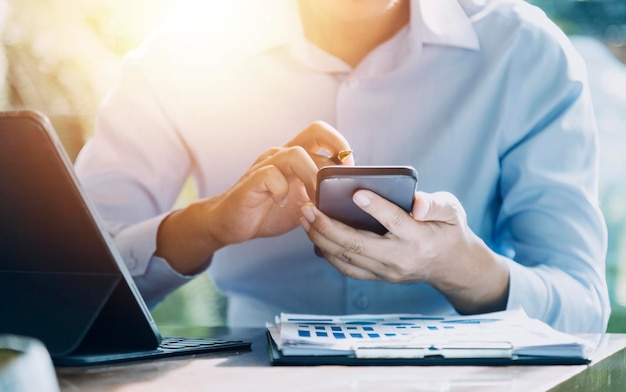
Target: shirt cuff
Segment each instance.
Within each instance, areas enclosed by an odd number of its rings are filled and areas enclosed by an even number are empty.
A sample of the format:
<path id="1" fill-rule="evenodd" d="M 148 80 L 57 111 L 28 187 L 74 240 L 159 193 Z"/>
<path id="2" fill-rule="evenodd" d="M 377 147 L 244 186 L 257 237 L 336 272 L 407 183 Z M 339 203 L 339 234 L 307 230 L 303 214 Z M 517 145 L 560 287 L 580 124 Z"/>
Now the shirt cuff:
<path id="1" fill-rule="evenodd" d="M 168 212 L 126 228 L 118 233 L 114 238 L 114 242 L 136 284 L 148 306 L 153 309 L 166 295 L 188 282 L 205 271 L 210 263 L 211 258 L 193 275 L 183 275 L 174 270 L 166 260 L 153 254 L 156 250 L 156 239 L 159 226 L 163 219 L 171 213 Z"/>
<path id="2" fill-rule="evenodd" d="M 523 308 L 529 317 L 541 319 L 545 319 L 545 307 L 539 304 L 546 304 L 548 299 L 548 289 L 544 281 L 533 269 L 522 265 L 513 260 L 506 258 L 509 270 L 509 291 L 507 309 Z"/>
<path id="3" fill-rule="evenodd" d="M 145 274 L 156 249 L 156 241 L 158 229 L 163 219 L 171 212 L 168 212 L 125 228 L 118 233 L 114 238 L 114 242 L 129 271 L 133 277 L 139 276 Z"/>
<path id="4" fill-rule="evenodd" d="M 166 260 L 160 257 L 153 256 L 150 261 L 144 274 L 140 276 L 134 277 L 135 282 L 145 301 L 149 308 L 154 308 L 165 296 L 181 286 L 187 283 L 198 275 L 187 276 L 180 274 L 172 268 Z"/>

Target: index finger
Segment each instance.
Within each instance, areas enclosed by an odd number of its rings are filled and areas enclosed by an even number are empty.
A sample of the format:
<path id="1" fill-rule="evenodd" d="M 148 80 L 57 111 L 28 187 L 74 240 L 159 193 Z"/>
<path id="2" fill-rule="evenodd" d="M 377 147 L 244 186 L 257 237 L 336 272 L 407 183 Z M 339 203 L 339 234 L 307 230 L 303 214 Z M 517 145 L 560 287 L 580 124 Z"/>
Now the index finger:
<path id="1" fill-rule="evenodd" d="M 349 143 L 341 133 L 325 122 L 321 121 L 315 121 L 297 135 L 291 140 L 284 145 L 288 147 L 297 146 L 302 147 L 311 154 L 317 154 L 321 150 L 325 150 L 333 156 L 335 156 L 341 151 L 351 150 Z M 343 163 L 349 165 L 354 165 L 354 159 L 351 154 Z"/>
<path id="2" fill-rule="evenodd" d="M 318 169 L 316 163 L 308 153 L 300 146 L 293 146 L 295 147 L 285 148 L 280 150 L 258 165 L 263 166 L 272 165 L 279 169 L 288 180 L 293 179 L 293 176 L 297 177 L 304 185 L 310 199 L 314 201 L 315 193 L 315 186 L 316 176 Z"/>

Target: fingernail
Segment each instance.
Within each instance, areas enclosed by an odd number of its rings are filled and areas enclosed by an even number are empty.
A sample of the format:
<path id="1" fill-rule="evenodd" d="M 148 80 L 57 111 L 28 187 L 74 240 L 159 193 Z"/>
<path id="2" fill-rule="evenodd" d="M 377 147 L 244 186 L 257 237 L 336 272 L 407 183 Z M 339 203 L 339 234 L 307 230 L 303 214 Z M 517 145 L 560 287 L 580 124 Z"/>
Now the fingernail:
<path id="1" fill-rule="evenodd" d="M 363 192 L 356 192 L 353 197 L 354 202 L 359 206 L 361 207 L 365 207 L 369 205 L 371 203 L 371 199 Z"/>
<path id="2" fill-rule="evenodd" d="M 430 206 L 430 205 L 429 201 L 423 198 L 420 198 L 419 202 L 414 212 L 414 216 L 413 217 L 417 220 L 424 220 L 429 210 Z"/>
<path id="3" fill-rule="evenodd" d="M 312 207 L 309 205 L 304 205 L 301 209 L 303 215 L 306 220 L 310 223 L 314 222 L 315 220 L 315 216 Z"/>
<path id="4" fill-rule="evenodd" d="M 309 222 L 303 217 L 301 217 L 300 220 L 301 225 L 305 231 L 306 232 L 308 233 L 310 231 L 310 227 L 311 227 Z"/>

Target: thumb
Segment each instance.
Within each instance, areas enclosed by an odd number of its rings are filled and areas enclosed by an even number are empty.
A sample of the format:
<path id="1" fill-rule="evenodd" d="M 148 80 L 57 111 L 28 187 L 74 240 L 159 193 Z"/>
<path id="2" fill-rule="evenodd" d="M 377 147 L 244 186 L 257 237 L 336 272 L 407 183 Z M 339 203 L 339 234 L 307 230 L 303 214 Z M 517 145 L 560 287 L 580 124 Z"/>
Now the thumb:
<path id="1" fill-rule="evenodd" d="M 467 215 L 460 202 L 455 196 L 448 192 L 438 192 L 434 193 L 416 192 L 414 204 L 412 211 L 413 218 L 420 221 L 434 221 L 443 222 L 451 224 L 457 224 L 465 221 Z"/>

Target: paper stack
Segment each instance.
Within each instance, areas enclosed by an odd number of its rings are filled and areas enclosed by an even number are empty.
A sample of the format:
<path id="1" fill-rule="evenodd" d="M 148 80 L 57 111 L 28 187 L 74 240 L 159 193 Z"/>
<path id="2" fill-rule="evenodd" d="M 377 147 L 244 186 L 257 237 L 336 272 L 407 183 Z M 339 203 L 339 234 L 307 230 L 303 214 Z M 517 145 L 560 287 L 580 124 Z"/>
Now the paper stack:
<path id="1" fill-rule="evenodd" d="M 539 320 L 529 318 L 522 309 L 468 316 L 426 316 L 414 314 L 368 314 L 340 316 L 297 314 L 284 313 L 276 317 L 275 323 L 267 325 L 272 362 L 287 364 L 292 357 L 296 363 L 307 363 L 307 359 L 322 364 L 321 358 L 335 357 L 330 363 L 341 363 L 338 358 L 347 358 L 353 363 L 369 359 L 397 359 L 449 361 L 457 364 L 478 362 L 489 364 L 504 364 L 514 361 L 533 363 L 588 363 L 592 348 L 588 342 L 578 337 L 559 332 Z"/>

